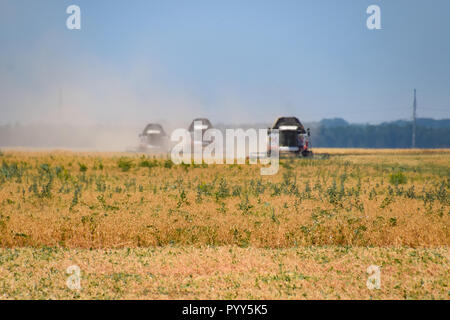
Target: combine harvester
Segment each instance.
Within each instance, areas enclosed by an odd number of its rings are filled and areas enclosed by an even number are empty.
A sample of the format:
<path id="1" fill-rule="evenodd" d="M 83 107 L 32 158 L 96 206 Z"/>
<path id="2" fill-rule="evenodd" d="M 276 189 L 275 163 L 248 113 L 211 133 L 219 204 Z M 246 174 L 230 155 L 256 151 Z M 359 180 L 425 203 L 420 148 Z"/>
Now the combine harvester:
<path id="1" fill-rule="evenodd" d="M 195 150 L 194 146 L 201 143 L 202 149 L 207 146 L 210 142 L 203 139 L 204 134 L 206 130 L 214 128 L 208 118 L 195 118 L 191 123 L 188 129 L 189 132 L 191 136 L 192 146 L 192 150 Z M 194 133 L 195 130 L 201 131 L 201 135 L 200 140 L 196 139 L 195 140 Z"/>
<path id="2" fill-rule="evenodd" d="M 147 153 L 164 153 L 168 152 L 169 146 L 169 138 L 161 125 L 156 123 L 149 123 L 145 128 L 139 136 L 140 140 L 140 143 L 137 151 Z"/>
<path id="3" fill-rule="evenodd" d="M 279 149 L 278 149 L 280 157 L 289 157 L 312 158 L 320 158 L 322 159 L 330 157 L 328 154 L 319 154 L 315 155 L 310 149 L 310 129 L 305 129 L 301 122 L 295 117 L 279 117 L 275 122 L 271 128 L 268 128 L 268 157 L 271 153 L 271 141 L 273 133 L 273 130 L 278 130 L 279 134 Z"/>

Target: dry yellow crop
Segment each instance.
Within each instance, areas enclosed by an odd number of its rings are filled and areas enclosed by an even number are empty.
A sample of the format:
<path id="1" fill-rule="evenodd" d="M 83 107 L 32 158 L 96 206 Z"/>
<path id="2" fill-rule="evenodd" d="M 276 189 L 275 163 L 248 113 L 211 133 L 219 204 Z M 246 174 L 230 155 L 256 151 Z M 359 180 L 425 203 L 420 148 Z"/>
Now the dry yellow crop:
<path id="1" fill-rule="evenodd" d="M 278 175 L 261 177 L 258 165 L 175 165 L 168 159 L 135 154 L 55 151 L 35 152 L 13 150 L 3 151 L 0 159 L 0 298 L 143 298 L 430 298 L 449 299 L 448 255 L 450 216 L 449 206 L 450 166 L 450 150 L 402 150 L 324 149 L 315 151 L 332 153 L 328 160 L 282 159 Z M 64 286 L 65 271 L 71 259 L 79 265 L 84 274 L 84 288 L 75 294 Z M 371 264 L 382 265 L 382 273 L 386 280 L 380 290 L 371 291 L 366 286 L 366 268 Z"/>

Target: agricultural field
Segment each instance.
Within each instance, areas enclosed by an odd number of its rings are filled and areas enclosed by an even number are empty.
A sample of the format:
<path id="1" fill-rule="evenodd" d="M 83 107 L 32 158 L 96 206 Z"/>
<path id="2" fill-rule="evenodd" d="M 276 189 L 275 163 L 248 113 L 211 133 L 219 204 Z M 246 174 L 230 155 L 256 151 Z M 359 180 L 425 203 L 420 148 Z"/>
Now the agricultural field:
<path id="1" fill-rule="evenodd" d="M 0 156 L 0 299 L 446 299 L 450 298 L 449 252 L 450 236 L 450 150 L 395 150 L 330 149 L 314 151 L 331 153 L 330 159 L 281 159 L 279 174 L 261 177 L 259 165 L 174 165 L 169 159 L 138 154 L 87 152 L 3 150 Z M 81 271 L 81 290 L 67 288 L 67 267 L 77 265 Z M 369 290 L 367 268 L 372 265 L 380 266 L 381 288 Z"/>

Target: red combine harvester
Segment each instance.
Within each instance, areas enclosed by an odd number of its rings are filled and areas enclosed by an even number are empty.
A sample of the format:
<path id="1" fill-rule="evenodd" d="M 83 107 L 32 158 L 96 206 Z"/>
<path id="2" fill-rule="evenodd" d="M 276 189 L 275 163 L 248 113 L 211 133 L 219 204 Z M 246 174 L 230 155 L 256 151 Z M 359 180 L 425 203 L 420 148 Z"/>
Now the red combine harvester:
<path id="1" fill-rule="evenodd" d="M 273 130 L 278 130 L 279 134 L 279 145 L 278 149 L 280 156 L 308 157 L 309 158 L 313 157 L 313 153 L 309 148 L 310 131 L 308 127 L 307 131 L 297 117 L 279 117 L 271 128 L 268 129 L 268 154 L 270 155 L 272 151 L 271 148 L 271 140 L 273 136 Z"/>

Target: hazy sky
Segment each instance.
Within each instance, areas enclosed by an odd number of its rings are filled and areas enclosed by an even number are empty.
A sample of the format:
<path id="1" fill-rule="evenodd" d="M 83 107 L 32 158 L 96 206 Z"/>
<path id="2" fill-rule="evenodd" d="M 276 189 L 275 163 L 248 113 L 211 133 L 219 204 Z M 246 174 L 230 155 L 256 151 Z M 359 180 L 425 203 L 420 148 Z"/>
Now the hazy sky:
<path id="1" fill-rule="evenodd" d="M 417 87 L 420 117 L 450 118 L 450 1 L 446 0 L 339 0 L 252 1 L 248 0 L 166 1 L 38 0 L 0 0 L 0 123 L 18 122 L 119 123 L 141 123 L 162 119 L 172 122 L 187 123 L 195 116 L 208 116 L 214 122 L 272 122 L 277 115 L 295 115 L 306 122 L 340 116 L 352 122 L 376 122 L 411 118 L 412 90 Z M 81 7 L 81 30 L 67 30 L 66 25 L 66 9 L 71 3 Z M 367 30 L 367 7 L 372 4 L 380 5 L 382 30 Z M 58 108 L 60 91 L 62 95 L 62 108 Z"/>

